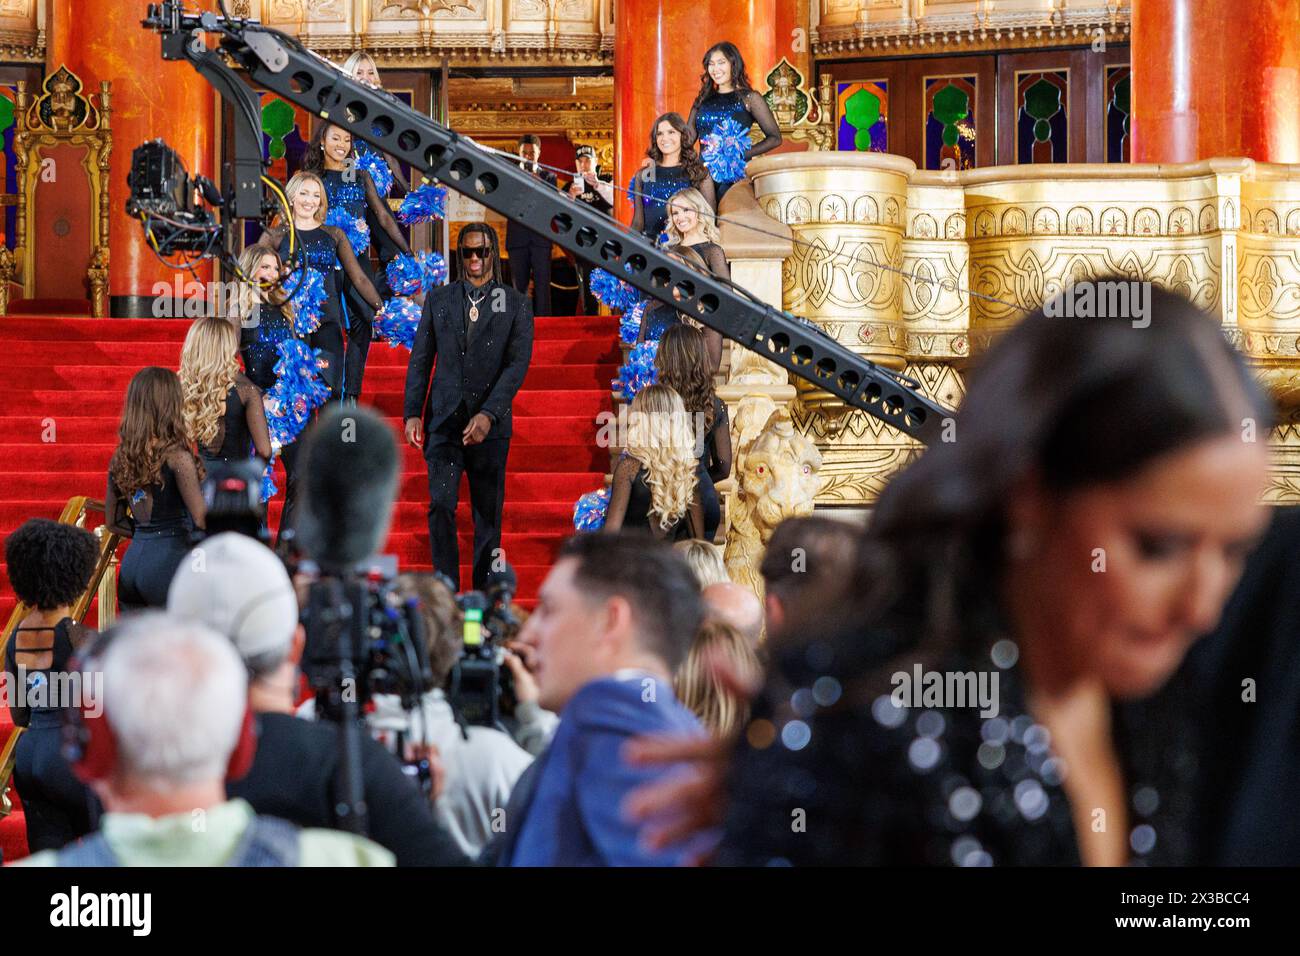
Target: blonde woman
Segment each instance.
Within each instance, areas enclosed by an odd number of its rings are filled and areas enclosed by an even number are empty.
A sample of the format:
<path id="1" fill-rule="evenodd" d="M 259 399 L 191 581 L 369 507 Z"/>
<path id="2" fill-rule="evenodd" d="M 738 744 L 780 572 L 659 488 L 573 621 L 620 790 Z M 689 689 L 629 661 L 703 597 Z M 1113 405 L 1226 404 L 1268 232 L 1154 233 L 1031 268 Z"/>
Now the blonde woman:
<path id="1" fill-rule="evenodd" d="M 342 67 L 344 73 L 373 88 L 383 90 L 383 84 L 376 62 L 368 52 L 358 50 L 349 55 Z M 410 190 L 409 183 L 402 172 L 398 162 L 392 157 L 377 150 L 365 142 L 358 140 L 355 145 L 359 163 L 364 165 L 363 159 L 368 152 L 376 153 L 386 161 L 395 183 L 400 186 L 403 193 Z M 396 254 L 396 247 L 392 246 L 386 234 L 382 234 L 382 227 L 371 221 L 371 235 L 375 237 L 381 261 L 386 262 Z M 385 249 L 391 250 L 385 259 Z"/>
<path id="2" fill-rule="evenodd" d="M 672 252 L 690 248 L 703 259 L 709 270 L 716 276 L 730 280 L 730 274 L 728 265 L 720 243 L 720 236 L 713 211 L 701 192 L 694 188 L 687 188 L 676 193 L 669 199 L 667 233 L 669 239 L 668 247 Z"/>
<path id="3" fill-rule="evenodd" d="M 675 543 L 674 548 L 684 559 L 692 571 L 702 591 L 712 584 L 731 582 L 726 568 L 722 549 L 711 541 L 700 539 L 691 539 Z"/>
<path id="4" fill-rule="evenodd" d="M 326 293 L 319 327 L 308 338 L 308 345 L 324 352 L 330 362 L 321 373 L 335 399 L 343 397 L 344 342 L 342 329 L 344 277 L 375 311 L 382 307 L 382 299 L 360 266 L 349 242 L 339 228 L 325 224 L 328 208 L 325 186 L 319 175 L 309 172 L 298 172 L 290 179 L 285 190 L 294 225 L 293 246 L 287 224 L 269 227 L 258 240 L 258 245 L 276 250 L 290 271 L 303 265 L 320 273 Z"/>
<path id="5" fill-rule="evenodd" d="M 197 448 L 205 464 L 245 460 L 253 452 L 265 462 L 271 458 L 271 447 L 260 391 L 239 368 L 239 338 L 229 321 L 214 316 L 196 320 L 186 335 L 178 373 L 183 395 L 182 414 L 187 437 Z"/>
<path id="6" fill-rule="evenodd" d="M 627 447 L 615 468 L 605 528 L 612 531 L 628 528 L 647 530 L 656 538 L 676 541 L 703 536 L 703 516 L 698 493 L 696 445 L 692 419 L 686 412 L 680 396 L 669 387 L 657 384 L 644 387 L 636 396 L 630 408 Z"/>
<path id="7" fill-rule="evenodd" d="M 756 654 L 749 641 L 732 625 L 710 618 L 702 624 L 693 641 L 687 656 L 674 675 L 674 692 L 683 705 L 696 714 L 702 725 L 717 739 L 731 739 L 737 735 L 749 720 L 749 703 L 724 686 L 714 675 L 713 660 L 720 658 L 725 661 L 731 671 L 750 680 L 756 679 L 761 669 Z"/>

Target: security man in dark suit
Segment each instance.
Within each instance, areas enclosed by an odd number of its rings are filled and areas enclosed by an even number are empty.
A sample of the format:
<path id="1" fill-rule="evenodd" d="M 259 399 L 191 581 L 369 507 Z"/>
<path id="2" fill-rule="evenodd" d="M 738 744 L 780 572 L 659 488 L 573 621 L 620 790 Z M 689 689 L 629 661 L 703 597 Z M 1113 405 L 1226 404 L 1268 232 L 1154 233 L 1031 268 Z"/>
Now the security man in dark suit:
<path id="1" fill-rule="evenodd" d="M 506 247 L 509 257 L 511 279 L 515 290 L 526 293 L 531 275 L 534 285 L 534 313 L 540 316 L 551 314 L 550 298 L 552 244 L 549 239 L 510 219 L 506 229 Z M 534 134 L 525 134 L 521 139 L 518 148 L 521 168 L 553 188 L 559 189 L 556 173 L 540 168 L 541 140 Z"/>
<path id="2" fill-rule="evenodd" d="M 570 197 L 587 205 L 595 211 L 607 215 L 612 214 L 614 201 L 612 181 L 608 178 L 599 175 L 596 151 L 591 145 L 579 145 L 575 151 L 576 176 L 567 188 Z M 598 312 L 599 305 L 590 288 L 591 264 L 576 259 L 584 306 L 584 314 L 593 315 Z"/>
<path id="3" fill-rule="evenodd" d="M 500 545 L 507 459 L 512 428 L 511 404 L 524 379 L 531 358 L 534 330 L 533 312 L 525 297 L 502 281 L 494 231 L 483 223 L 469 223 L 457 239 L 463 277 L 428 294 L 408 366 L 403 412 L 406 441 L 424 450 L 430 489 L 428 523 L 434 568 L 448 576 L 459 591 L 459 554 L 456 524 L 458 489 L 462 473 L 467 473 L 474 524 L 473 587 L 482 590 Z"/>

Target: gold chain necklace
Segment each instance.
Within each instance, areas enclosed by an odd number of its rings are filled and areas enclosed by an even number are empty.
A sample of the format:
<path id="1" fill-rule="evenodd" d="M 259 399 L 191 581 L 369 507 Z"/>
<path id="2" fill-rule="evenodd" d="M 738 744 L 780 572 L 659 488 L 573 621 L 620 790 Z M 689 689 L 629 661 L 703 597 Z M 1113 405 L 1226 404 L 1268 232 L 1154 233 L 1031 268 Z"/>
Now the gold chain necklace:
<path id="1" fill-rule="evenodd" d="M 473 299 L 473 295 L 466 294 L 471 304 L 469 311 L 469 318 L 471 322 L 477 322 L 479 315 L 478 305 L 486 298 L 486 292 L 477 299 Z"/>

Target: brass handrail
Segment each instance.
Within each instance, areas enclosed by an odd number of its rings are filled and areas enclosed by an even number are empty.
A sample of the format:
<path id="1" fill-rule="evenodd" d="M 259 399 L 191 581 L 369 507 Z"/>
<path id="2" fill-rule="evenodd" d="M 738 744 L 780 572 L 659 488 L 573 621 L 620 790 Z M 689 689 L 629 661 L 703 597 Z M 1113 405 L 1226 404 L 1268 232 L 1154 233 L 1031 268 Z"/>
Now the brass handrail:
<path id="1" fill-rule="evenodd" d="M 7 740 L 0 749 L 0 818 L 7 816 L 12 812 L 13 806 L 10 796 L 10 785 L 16 757 L 16 746 L 19 738 L 25 729 L 24 727 L 15 727 Z"/>
<path id="2" fill-rule="evenodd" d="M 99 596 L 98 629 L 103 631 L 115 621 L 117 609 L 117 576 L 112 570 L 117 561 L 116 552 L 123 537 L 107 530 L 107 525 L 100 524 L 94 532 L 99 539 L 99 553 L 94 570 L 85 590 L 73 605 L 71 616 L 74 621 L 81 622 L 88 612 L 94 597 Z M 84 528 L 87 514 L 91 512 L 104 513 L 104 502 L 84 496 L 70 498 L 57 521 Z M 0 658 L 2 658 L 13 630 L 31 609 L 20 601 L 13 610 L 0 637 Z"/>

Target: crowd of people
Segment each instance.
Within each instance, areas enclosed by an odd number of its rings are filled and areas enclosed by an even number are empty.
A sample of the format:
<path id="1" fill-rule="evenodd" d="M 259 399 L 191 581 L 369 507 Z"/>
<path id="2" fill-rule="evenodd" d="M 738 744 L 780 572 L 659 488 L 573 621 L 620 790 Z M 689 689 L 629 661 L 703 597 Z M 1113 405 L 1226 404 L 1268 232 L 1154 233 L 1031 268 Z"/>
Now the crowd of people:
<path id="1" fill-rule="evenodd" d="M 512 705 L 503 719 L 469 722 L 458 695 L 480 616 L 457 601 L 456 486 L 468 472 L 475 517 L 473 588 L 485 589 L 499 544 L 512 404 L 531 356 L 534 309 L 543 314 L 549 257 L 512 232 L 506 242 L 512 263 L 530 265 L 506 283 L 494 230 L 470 225 L 458 237 L 461 278 L 427 293 L 412 346 L 403 410 L 404 437 L 428 462 L 434 573 L 401 573 L 393 594 L 418 614 L 429 681 L 416 700 L 378 692 L 367 709 L 357 762 L 364 827 L 357 827 L 336 715 L 320 711 L 305 687 L 309 574 L 296 575 L 256 536 L 209 531 L 204 475 L 233 462 L 280 457 L 289 475 L 281 534 L 311 500 L 301 473 L 320 423 L 277 443 L 259 397 L 276 384 L 278 345 L 300 335 L 278 279 L 304 264 L 323 273 L 326 305 L 309 341 L 333 399 L 356 402 L 386 279 L 327 210 L 372 223 L 380 261 L 411 252 L 345 131 L 324 123 L 285 191 L 294 230 L 271 227 L 240 259 L 245 285 L 228 318 L 199 319 L 188 332 L 179 369 L 142 368 L 128 387 L 105 500 L 107 528 L 131 540 L 118 575 L 122 622 L 100 636 L 73 618 L 99 555 L 94 536 L 74 526 L 33 518 L 5 540 L 9 582 L 26 611 L 4 649 L 11 713 L 21 727 L 14 772 L 35 865 L 660 865 L 1294 863 L 1300 860 L 1290 691 L 1300 680 L 1284 621 L 1298 522 L 1259 503 L 1268 478 L 1269 401 L 1214 319 L 1177 294 L 1154 291 L 1146 324 L 1117 317 L 1065 322 L 1040 309 L 1000 337 L 972 370 L 955 441 L 935 443 L 891 479 L 865 525 L 816 513 L 780 524 L 761 558 L 762 593 L 731 581 L 718 544 L 718 483 L 732 470 L 727 410 L 712 388 L 722 341 L 664 308 L 646 310 L 639 337 L 657 342 L 657 381 L 637 392 L 602 531 L 576 534 L 561 547 L 529 613 L 511 606 L 498 647 Z M 660 116 L 633 188 L 636 229 L 724 278 L 727 267 L 713 219 L 730 181 L 715 181 L 695 150 L 698 138 L 727 120 L 764 130 L 751 155 L 776 147 L 780 134 L 732 45 L 711 48 L 691 116 Z M 611 202 L 590 155 L 569 196 L 598 208 Z M 1282 692 L 1257 705 L 1241 693 L 1241 679 L 1267 673 Z M 47 692 L 76 672 L 99 692 L 74 703 Z M 535 139 L 524 139 L 519 161 L 542 180 Z M 347 70 L 377 85 L 373 61 L 356 55 Z"/>

